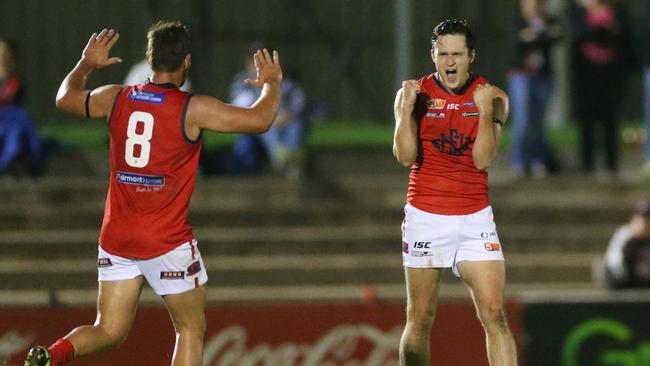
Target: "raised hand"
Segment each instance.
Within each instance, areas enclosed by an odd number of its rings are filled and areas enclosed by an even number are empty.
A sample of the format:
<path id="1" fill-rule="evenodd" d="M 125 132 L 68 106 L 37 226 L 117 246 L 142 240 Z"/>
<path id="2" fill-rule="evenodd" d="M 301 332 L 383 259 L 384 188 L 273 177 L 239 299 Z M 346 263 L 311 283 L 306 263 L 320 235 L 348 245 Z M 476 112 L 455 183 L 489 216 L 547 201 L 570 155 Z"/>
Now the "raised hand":
<path id="1" fill-rule="evenodd" d="M 421 87 L 417 80 L 406 80 L 402 82 L 402 98 L 401 102 L 403 107 L 407 106 L 412 107 L 416 101 L 417 95 L 420 91 Z"/>
<path id="2" fill-rule="evenodd" d="M 495 91 L 493 86 L 489 84 L 482 84 L 477 86 L 473 93 L 473 97 L 475 104 L 479 110 L 479 112 L 492 112 L 494 95 Z"/>
<path id="3" fill-rule="evenodd" d="M 283 76 L 279 59 L 279 55 L 277 51 L 273 51 L 273 56 L 271 56 L 266 48 L 255 52 L 254 57 L 254 62 L 256 70 L 256 79 L 246 79 L 245 83 L 253 85 L 259 88 L 263 87 L 265 83 L 275 83 L 273 82 L 281 83 Z"/>
<path id="4" fill-rule="evenodd" d="M 87 44 L 82 53 L 82 61 L 92 68 L 100 69 L 114 64 L 122 62 L 122 59 L 118 57 L 109 57 L 110 51 L 119 38 L 119 34 L 112 29 L 108 30 L 104 28 L 99 34 L 95 33 L 92 34 Z"/>

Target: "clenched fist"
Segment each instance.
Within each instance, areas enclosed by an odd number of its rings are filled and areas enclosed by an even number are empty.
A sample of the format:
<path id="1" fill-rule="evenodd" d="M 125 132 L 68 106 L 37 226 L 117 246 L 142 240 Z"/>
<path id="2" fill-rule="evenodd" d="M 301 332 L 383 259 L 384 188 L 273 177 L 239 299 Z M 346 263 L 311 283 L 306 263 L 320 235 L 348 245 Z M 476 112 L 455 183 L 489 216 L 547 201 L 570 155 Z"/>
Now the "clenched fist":
<path id="1" fill-rule="evenodd" d="M 420 85 L 417 80 L 407 80 L 402 82 L 402 98 L 401 102 L 403 107 L 413 107 L 416 101 L 417 95 L 420 91 Z"/>
<path id="2" fill-rule="evenodd" d="M 493 100 L 495 97 L 495 89 L 492 85 L 488 84 L 482 84 L 477 86 L 473 93 L 473 96 L 475 104 L 479 110 L 479 112 L 492 112 L 493 106 Z"/>

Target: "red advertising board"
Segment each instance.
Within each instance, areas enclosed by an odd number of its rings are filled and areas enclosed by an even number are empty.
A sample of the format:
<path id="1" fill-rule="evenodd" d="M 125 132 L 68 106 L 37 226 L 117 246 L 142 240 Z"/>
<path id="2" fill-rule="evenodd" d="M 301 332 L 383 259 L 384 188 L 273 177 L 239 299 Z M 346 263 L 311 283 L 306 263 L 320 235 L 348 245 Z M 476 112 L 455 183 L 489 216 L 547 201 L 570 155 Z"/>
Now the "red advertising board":
<path id="1" fill-rule="evenodd" d="M 295 366 L 332 366 L 336 365 L 355 366 L 392 366 L 397 364 L 397 350 L 404 323 L 404 304 L 380 303 L 376 304 L 353 304 L 213 305 L 206 308 L 207 326 L 204 353 L 204 365 L 208 366 Z M 94 308 L 0 308 L 0 365 L 21 366 L 25 350 L 34 344 L 49 344 L 79 324 L 92 324 L 96 315 Z M 134 326 L 125 344 L 118 351 L 75 361 L 70 365 L 119 366 L 166 365 L 170 363 L 174 339 L 173 329 L 165 308 L 141 307 L 138 312 Z M 432 336 L 432 365 L 486 365 L 484 334 L 470 303 L 444 303 L 439 305 L 436 322 Z M 519 307 L 512 302 L 508 307 L 510 322 L 515 334 L 519 333 Z"/>

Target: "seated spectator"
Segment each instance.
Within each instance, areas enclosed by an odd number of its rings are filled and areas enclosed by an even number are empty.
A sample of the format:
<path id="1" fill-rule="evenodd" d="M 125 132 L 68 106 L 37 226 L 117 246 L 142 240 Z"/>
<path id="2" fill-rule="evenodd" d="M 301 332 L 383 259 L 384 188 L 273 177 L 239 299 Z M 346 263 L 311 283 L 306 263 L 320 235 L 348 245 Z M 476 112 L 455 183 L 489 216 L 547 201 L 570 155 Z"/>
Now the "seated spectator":
<path id="1" fill-rule="evenodd" d="M 261 171 L 267 158 L 274 172 L 285 176 L 290 179 L 296 179 L 300 176 L 303 157 L 302 147 L 308 129 L 309 119 L 306 112 L 306 98 L 302 87 L 297 78 L 285 73 L 281 88 L 282 93 L 280 110 L 272 127 L 266 133 L 258 135 L 243 135 L 238 138 L 233 149 L 232 171 L 236 174 L 252 174 Z M 255 68 L 252 50 L 261 48 L 261 44 L 254 44 L 245 60 L 245 70 L 236 75 L 230 89 L 231 103 L 238 106 L 249 106 L 257 99 L 260 90 L 244 82 L 255 75 Z"/>
<path id="2" fill-rule="evenodd" d="M 23 106 L 23 89 L 21 81 L 14 69 L 15 61 L 14 48 L 9 41 L 0 38 L 0 175 L 8 172 L 9 168 L 23 158 L 27 159 L 29 163 L 29 174 L 33 176 L 43 174 L 44 162 L 40 138 L 29 114 Z"/>
<path id="3" fill-rule="evenodd" d="M 637 204 L 628 223 L 618 228 L 610 240 L 605 257 L 605 276 L 608 287 L 613 288 L 646 287 L 650 286 L 650 227 L 648 221 L 650 217 L 650 205 L 644 201 Z"/>

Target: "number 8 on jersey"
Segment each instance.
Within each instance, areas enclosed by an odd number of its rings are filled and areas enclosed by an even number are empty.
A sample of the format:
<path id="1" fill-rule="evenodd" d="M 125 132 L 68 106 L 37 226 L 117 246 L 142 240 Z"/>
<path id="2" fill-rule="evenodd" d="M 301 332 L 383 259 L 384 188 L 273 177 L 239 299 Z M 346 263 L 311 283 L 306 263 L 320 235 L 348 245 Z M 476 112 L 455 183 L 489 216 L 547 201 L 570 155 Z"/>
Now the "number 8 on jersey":
<path id="1" fill-rule="evenodd" d="M 144 167 L 148 164 L 151 150 L 151 146 L 150 141 L 153 134 L 154 119 L 152 114 L 140 111 L 134 111 L 129 118 L 127 130 L 127 138 L 125 146 L 125 160 L 128 165 L 133 167 L 140 168 Z M 137 128 L 139 123 L 143 124 L 142 134 L 137 134 Z M 140 145 L 140 151 L 139 156 L 135 157 L 135 146 Z"/>

